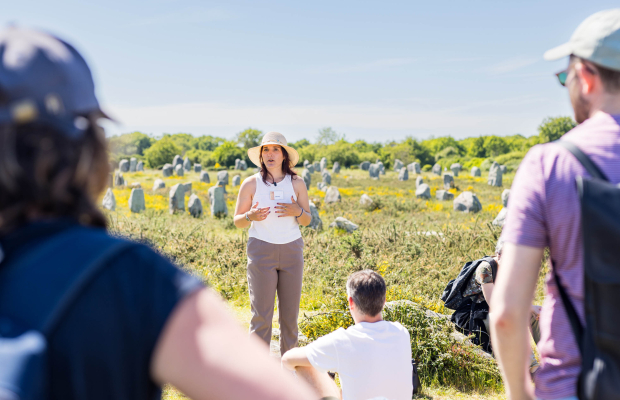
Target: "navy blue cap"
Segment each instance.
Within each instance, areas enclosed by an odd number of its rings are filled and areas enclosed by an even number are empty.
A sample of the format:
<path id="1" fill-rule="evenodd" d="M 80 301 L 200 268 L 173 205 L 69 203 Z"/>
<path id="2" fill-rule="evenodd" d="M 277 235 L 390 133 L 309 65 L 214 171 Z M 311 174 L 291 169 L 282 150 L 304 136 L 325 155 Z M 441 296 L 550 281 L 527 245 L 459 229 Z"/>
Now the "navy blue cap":
<path id="1" fill-rule="evenodd" d="M 103 117 L 107 117 L 101 110 L 94 91 L 94 84 L 90 70 L 82 56 L 69 44 L 44 32 L 16 27 L 9 27 L 0 33 L 0 124 L 16 125 L 37 122 L 48 124 L 69 136 L 78 137 L 88 128 L 88 122 L 83 116 L 98 112 Z"/>

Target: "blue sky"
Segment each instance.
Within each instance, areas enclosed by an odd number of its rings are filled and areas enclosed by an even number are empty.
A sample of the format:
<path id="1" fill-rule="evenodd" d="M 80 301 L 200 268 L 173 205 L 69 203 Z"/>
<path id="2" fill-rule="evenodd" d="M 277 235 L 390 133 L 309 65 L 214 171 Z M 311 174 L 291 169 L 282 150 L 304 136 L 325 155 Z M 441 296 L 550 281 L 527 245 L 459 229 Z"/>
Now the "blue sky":
<path id="1" fill-rule="evenodd" d="M 136 130 L 151 134 L 186 132 L 196 135 L 210 134 L 231 138 L 237 132 L 250 126 L 265 131 L 278 130 L 290 140 L 314 139 L 319 128 L 329 126 L 350 139 L 380 141 L 450 135 L 456 138 L 484 135 L 536 134 L 537 125 L 547 116 L 572 115 L 565 90 L 555 80 L 554 73 L 564 68 L 567 61 L 547 62 L 542 60 L 543 51 L 567 41 L 578 24 L 593 12 L 618 6 L 616 1 L 445 1 L 425 2 L 403 1 L 236 1 L 217 2 L 173 0 L 84 2 L 80 1 L 36 1 L 22 0 L 3 3 L 1 22 L 41 28 L 57 34 L 78 47 L 92 67 L 101 104 L 122 124 L 105 126 L 110 135 Z"/>

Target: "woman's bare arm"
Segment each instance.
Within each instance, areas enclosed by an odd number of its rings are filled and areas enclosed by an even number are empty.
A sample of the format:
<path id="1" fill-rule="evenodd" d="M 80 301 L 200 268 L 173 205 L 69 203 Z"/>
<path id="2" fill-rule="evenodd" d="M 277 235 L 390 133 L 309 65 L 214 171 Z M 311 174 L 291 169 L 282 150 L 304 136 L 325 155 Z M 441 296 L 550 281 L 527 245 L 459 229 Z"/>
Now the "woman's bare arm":
<path id="1" fill-rule="evenodd" d="M 285 373 L 277 362 L 269 357 L 269 349 L 258 339 L 245 333 L 225 308 L 223 303 L 217 294 L 209 289 L 202 289 L 182 301 L 173 312 L 160 336 L 151 361 L 151 377 L 159 384 L 170 383 L 193 399 L 228 400 L 252 399 L 257 400 L 316 400 L 317 396 L 301 380 L 296 381 L 291 374 Z"/>
<path id="2" fill-rule="evenodd" d="M 298 176 L 294 176 L 292 180 L 293 188 L 296 193 L 297 199 L 298 204 L 304 211 L 303 215 L 296 219 L 300 225 L 307 226 L 311 223 L 311 218 L 309 202 L 309 198 L 307 190 L 305 183 L 302 178 Z"/>
<path id="3" fill-rule="evenodd" d="M 235 208 L 234 223 L 238 228 L 248 228 L 251 224 L 252 221 L 259 221 L 265 219 L 269 212 L 269 207 L 261 208 L 259 203 L 252 204 L 254 194 L 256 190 L 256 179 L 253 175 L 252 177 L 245 179 L 240 188 Z M 247 211 L 250 221 L 247 221 L 245 214 Z"/>

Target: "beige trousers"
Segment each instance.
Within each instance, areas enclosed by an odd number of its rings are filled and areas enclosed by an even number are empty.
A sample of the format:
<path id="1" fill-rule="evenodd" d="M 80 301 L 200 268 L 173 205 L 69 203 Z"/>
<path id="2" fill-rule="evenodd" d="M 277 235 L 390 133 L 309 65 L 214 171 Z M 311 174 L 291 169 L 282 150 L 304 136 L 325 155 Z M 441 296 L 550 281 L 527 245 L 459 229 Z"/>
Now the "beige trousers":
<path id="1" fill-rule="evenodd" d="M 298 339 L 298 328 L 297 323 L 301 294 L 303 274 L 303 239 L 301 238 L 286 244 L 274 244 L 250 237 L 247 246 L 248 265 L 247 269 L 248 283 L 252 317 L 250 324 L 250 333 L 254 333 L 269 345 L 271 341 L 275 297 L 277 292 L 278 304 L 278 313 L 280 328 L 280 350 L 281 354 L 297 346 Z"/>

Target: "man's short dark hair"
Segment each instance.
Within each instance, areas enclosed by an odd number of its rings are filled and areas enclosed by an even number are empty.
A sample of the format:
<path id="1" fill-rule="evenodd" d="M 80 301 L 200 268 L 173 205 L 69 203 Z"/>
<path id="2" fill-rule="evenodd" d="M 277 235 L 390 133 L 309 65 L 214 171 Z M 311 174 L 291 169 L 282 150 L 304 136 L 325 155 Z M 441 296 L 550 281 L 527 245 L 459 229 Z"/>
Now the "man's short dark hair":
<path id="1" fill-rule="evenodd" d="M 349 276 L 346 286 L 348 295 L 351 297 L 361 313 L 370 316 L 374 316 L 378 314 L 382 311 L 385 302 L 386 290 L 386 285 L 383 277 L 374 271 L 370 270 L 363 270 L 354 273 Z"/>
<path id="2" fill-rule="evenodd" d="M 571 56 L 571 62 L 580 61 L 587 61 L 591 63 L 596 69 L 596 73 L 600 76 L 601 81 L 606 92 L 613 94 L 620 94 L 620 71 L 610 69 L 596 64 L 588 60 L 582 59 L 575 56 Z"/>

